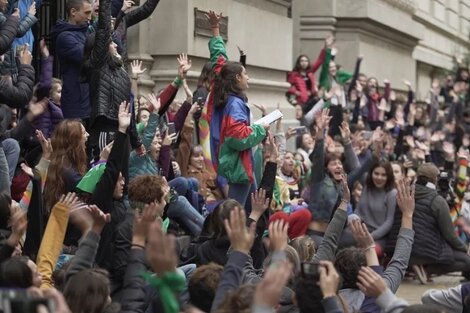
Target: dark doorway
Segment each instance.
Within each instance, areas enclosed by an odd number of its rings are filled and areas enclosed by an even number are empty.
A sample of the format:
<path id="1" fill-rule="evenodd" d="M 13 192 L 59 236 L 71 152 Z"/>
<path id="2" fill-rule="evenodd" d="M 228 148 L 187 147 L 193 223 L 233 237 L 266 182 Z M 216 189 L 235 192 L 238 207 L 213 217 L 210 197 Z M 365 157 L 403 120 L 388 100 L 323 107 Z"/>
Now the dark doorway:
<path id="1" fill-rule="evenodd" d="M 51 40 L 50 33 L 52 28 L 55 24 L 57 20 L 65 18 L 65 6 L 66 0 L 44 0 L 39 13 L 39 21 L 36 25 L 35 33 L 36 35 L 36 42 L 38 43 L 41 38 L 45 38 L 50 49 L 51 54 L 54 55 L 55 48 Z M 35 48 L 34 52 L 36 57 L 34 65 L 36 69 L 40 69 L 40 55 L 37 47 L 39 46 L 35 43 Z M 55 59 L 54 70 L 54 76 L 58 78 L 58 73 L 59 69 L 58 66 L 57 59 Z M 39 70 L 36 72 L 39 73 Z"/>

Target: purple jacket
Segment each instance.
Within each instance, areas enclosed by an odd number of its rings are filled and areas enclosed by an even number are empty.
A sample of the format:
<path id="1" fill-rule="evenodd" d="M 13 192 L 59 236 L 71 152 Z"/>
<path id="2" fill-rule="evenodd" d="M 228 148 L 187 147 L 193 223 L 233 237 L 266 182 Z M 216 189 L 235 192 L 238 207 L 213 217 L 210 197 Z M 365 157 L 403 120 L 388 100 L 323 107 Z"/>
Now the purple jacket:
<path id="1" fill-rule="evenodd" d="M 61 108 L 54 103 L 49 99 L 47 110 L 32 123 L 32 126 L 37 129 L 42 131 L 46 138 L 50 138 L 54 130 L 56 125 L 64 118 Z M 44 98 L 49 98 L 49 96 L 52 84 L 52 79 L 53 59 L 52 57 L 42 58 L 42 70 L 40 76 L 40 81 L 37 87 L 36 91 L 36 95 L 38 102 Z"/>

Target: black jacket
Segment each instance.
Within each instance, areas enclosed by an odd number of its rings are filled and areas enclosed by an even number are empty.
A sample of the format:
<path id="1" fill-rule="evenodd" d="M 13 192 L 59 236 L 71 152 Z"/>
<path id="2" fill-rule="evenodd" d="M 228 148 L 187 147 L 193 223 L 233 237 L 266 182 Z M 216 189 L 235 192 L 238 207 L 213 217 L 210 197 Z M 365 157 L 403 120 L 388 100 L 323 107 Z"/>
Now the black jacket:
<path id="1" fill-rule="evenodd" d="M 422 185 L 416 183 L 415 202 L 415 211 L 413 215 L 413 227 L 415 234 L 411 257 L 412 262 L 422 264 L 452 264 L 454 260 L 451 244 L 446 238 L 448 232 L 442 225 L 445 219 L 443 215 L 447 214 L 449 226 L 451 226 L 449 209 L 444 199 L 436 193 L 437 191 Z M 392 252 L 395 248 L 398 232 L 400 228 L 401 212 L 396 214 L 393 226 L 385 249 L 387 253 Z M 449 236 L 458 240 L 455 234 Z M 438 214 L 442 210 L 442 217 Z M 462 244 L 462 250 L 466 246 Z"/>
<path id="2" fill-rule="evenodd" d="M 127 29 L 132 26 L 148 18 L 153 12 L 158 4 L 160 0 L 147 0 L 143 5 L 127 13 L 121 11 L 117 14 L 115 26 L 115 32 L 117 36 L 121 42 L 122 46 L 122 51 L 119 51 L 122 57 L 123 61 L 126 67 L 128 63 L 127 44 Z"/>
<path id="3" fill-rule="evenodd" d="M 131 88 L 131 82 L 122 62 L 117 61 L 109 52 L 109 45 L 111 42 L 111 23 L 110 0 L 105 0 L 100 2 L 98 25 L 95 35 L 95 43 L 87 66 L 89 70 L 90 99 L 91 99 L 92 112 L 91 116 L 92 124 L 91 128 L 96 131 L 116 131 L 118 124 L 119 105 L 124 101 L 130 102 Z M 133 148 L 139 147 L 141 143 L 134 125 L 130 130 L 130 134 L 131 144 Z"/>
<path id="4" fill-rule="evenodd" d="M 21 108 L 27 105 L 31 99 L 33 94 L 33 90 L 35 78 L 35 73 L 34 68 L 30 65 L 22 64 L 19 68 L 18 78 L 16 84 L 12 84 L 12 82 L 6 79 L 2 78 L 0 80 L 0 103 L 4 103 L 13 108 Z"/>
<path id="5" fill-rule="evenodd" d="M 7 18 L 1 12 L 0 14 L 0 55 L 5 54 L 10 48 L 12 43 L 16 36 L 18 27 L 20 23 L 19 18 L 11 15 Z"/>

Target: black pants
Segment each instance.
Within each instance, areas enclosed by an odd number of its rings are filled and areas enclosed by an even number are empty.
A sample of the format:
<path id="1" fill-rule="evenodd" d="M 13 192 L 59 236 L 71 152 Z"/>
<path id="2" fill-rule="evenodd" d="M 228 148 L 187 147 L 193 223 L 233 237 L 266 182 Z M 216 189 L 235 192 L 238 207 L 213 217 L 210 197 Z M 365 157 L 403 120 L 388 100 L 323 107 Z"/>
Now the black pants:
<path id="1" fill-rule="evenodd" d="M 444 274 L 454 272 L 470 272 L 470 256 L 466 253 L 461 251 L 453 250 L 454 263 L 450 264 L 430 264 L 426 266 L 426 269 L 429 274 L 443 275 Z M 414 265 L 421 264 L 426 265 L 426 261 L 411 257 L 409 264 Z"/>

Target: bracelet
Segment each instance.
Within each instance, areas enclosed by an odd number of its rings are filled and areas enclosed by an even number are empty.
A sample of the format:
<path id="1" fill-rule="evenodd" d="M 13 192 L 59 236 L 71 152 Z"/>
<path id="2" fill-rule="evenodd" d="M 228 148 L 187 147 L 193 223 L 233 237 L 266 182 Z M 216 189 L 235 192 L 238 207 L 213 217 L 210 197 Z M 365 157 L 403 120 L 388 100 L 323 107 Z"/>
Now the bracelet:
<path id="1" fill-rule="evenodd" d="M 374 244 L 368 247 L 363 249 L 364 253 L 365 252 L 371 249 L 375 249 L 376 245 Z"/>
<path id="2" fill-rule="evenodd" d="M 183 84 L 183 79 L 179 78 L 181 77 L 176 77 L 173 82 L 173 83 L 179 87 L 181 87 Z"/>
<path id="3" fill-rule="evenodd" d="M 131 247 L 135 247 L 140 248 L 144 250 L 145 250 L 145 247 L 143 245 L 137 244 L 131 244 Z"/>

